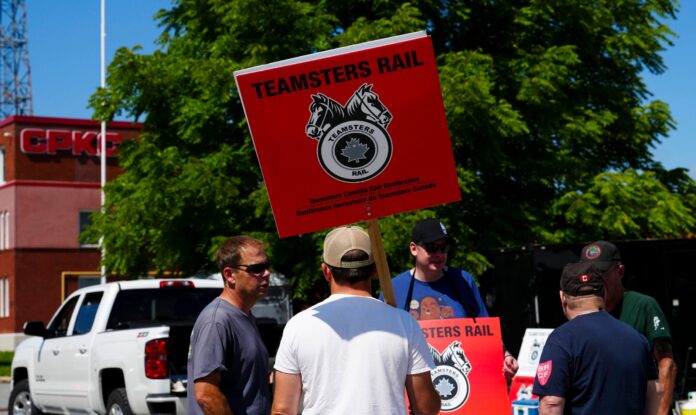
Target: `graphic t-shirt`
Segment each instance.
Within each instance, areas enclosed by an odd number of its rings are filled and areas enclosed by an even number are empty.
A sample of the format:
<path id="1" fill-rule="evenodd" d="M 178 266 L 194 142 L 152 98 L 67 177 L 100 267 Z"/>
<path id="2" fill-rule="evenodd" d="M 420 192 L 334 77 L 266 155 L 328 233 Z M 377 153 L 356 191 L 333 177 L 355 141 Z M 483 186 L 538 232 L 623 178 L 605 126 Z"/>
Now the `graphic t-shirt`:
<path id="1" fill-rule="evenodd" d="M 407 308 L 405 308 L 413 271 L 406 271 L 400 274 L 392 280 L 396 301 L 397 308 L 408 310 L 417 320 L 476 317 L 489 317 L 488 312 L 484 304 L 473 276 L 464 270 L 452 267 L 448 267 L 445 275 L 437 281 L 431 282 L 425 282 L 414 279 L 412 295 Z"/>

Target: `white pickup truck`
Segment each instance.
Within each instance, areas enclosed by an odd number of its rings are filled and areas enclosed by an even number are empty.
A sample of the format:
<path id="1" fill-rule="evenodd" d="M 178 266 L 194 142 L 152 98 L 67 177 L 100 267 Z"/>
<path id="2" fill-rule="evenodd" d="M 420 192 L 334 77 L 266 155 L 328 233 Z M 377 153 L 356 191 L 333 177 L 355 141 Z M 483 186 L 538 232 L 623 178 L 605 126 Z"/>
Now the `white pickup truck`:
<path id="1" fill-rule="evenodd" d="M 201 309 L 221 292 L 222 281 L 198 279 L 183 279 L 161 280 L 149 279 L 110 283 L 83 288 L 72 293 L 61 306 L 46 327 L 43 322 L 33 321 L 25 323 L 24 334 L 31 336 L 16 348 L 12 366 L 12 390 L 8 409 L 10 414 L 31 413 L 88 413 L 109 414 L 186 413 L 186 368 L 190 334 L 193 325 Z"/>

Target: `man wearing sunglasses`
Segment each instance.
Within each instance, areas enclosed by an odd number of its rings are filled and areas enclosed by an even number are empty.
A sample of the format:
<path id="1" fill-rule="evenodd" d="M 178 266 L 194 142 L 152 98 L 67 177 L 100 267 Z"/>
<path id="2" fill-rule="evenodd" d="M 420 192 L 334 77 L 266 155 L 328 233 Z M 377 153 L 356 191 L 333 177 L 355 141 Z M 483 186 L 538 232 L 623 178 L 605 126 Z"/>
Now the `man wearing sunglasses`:
<path id="1" fill-rule="evenodd" d="M 410 252 L 415 260 L 415 267 L 400 274 L 392 280 L 397 308 L 407 310 L 418 320 L 453 318 L 467 318 L 488 317 L 489 315 L 473 276 L 466 271 L 447 265 L 450 237 L 444 224 L 436 218 L 421 220 L 413 228 L 411 241 L 409 245 Z M 505 349 L 503 372 L 509 380 L 517 372 L 518 364 L 514 357 Z"/>
<path id="2" fill-rule="evenodd" d="M 440 409 L 440 397 L 433 387 L 430 371 L 435 367 L 428 346 L 417 322 L 403 310 L 395 309 L 372 297 L 371 292 L 371 279 L 376 273 L 369 236 L 359 227 L 340 227 L 327 234 L 324 245 L 322 272 L 330 287 L 331 297 L 294 316 L 286 325 L 275 361 L 275 390 L 272 413 L 276 415 L 297 414 L 300 406 L 304 415 L 321 414 L 341 415 L 348 414 L 398 415 L 407 413 L 404 396 L 404 384 L 413 414 L 437 414 Z"/>
<path id="3" fill-rule="evenodd" d="M 227 240 L 218 251 L 217 263 L 225 285 L 220 296 L 203 309 L 192 330 L 188 366 L 188 414 L 231 414 L 268 415 L 270 408 L 268 354 L 259 332 L 251 309 L 269 290 L 270 264 L 262 242 L 246 236 L 235 236 Z"/>

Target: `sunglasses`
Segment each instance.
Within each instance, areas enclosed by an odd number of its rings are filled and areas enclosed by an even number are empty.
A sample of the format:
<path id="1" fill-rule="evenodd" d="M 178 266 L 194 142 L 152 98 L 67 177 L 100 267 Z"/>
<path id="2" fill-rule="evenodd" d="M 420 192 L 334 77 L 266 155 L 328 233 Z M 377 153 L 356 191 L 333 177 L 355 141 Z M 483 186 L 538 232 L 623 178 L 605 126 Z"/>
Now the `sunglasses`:
<path id="1" fill-rule="evenodd" d="M 429 254 L 437 253 L 438 252 L 443 253 L 447 253 L 449 249 L 449 244 L 445 243 L 419 243 L 418 245 L 425 249 L 425 251 Z"/>
<path id="2" fill-rule="evenodd" d="M 265 271 L 270 269 L 271 265 L 271 260 L 266 260 L 265 262 L 253 264 L 240 264 L 233 268 L 241 269 L 251 274 L 259 275 L 264 273 Z"/>

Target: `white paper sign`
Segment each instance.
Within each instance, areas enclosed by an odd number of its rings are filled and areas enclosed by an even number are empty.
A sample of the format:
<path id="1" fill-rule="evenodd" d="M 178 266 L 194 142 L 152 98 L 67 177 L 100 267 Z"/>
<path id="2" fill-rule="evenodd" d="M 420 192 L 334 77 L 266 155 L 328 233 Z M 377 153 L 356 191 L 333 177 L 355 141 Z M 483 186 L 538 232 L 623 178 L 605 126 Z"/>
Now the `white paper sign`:
<path id="1" fill-rule="evenodd" d="M 520 376 L 535 377 L 537 366 L 544 346 L 547 339 L 553 329 L 527 329 L 524 336 L 518 357 L 519 370 L 515 376 Z"/>

